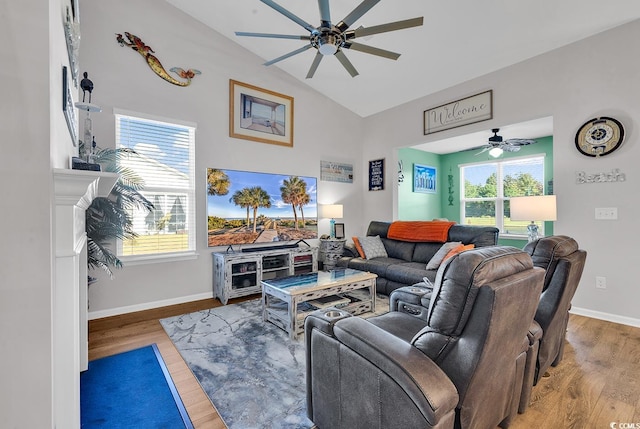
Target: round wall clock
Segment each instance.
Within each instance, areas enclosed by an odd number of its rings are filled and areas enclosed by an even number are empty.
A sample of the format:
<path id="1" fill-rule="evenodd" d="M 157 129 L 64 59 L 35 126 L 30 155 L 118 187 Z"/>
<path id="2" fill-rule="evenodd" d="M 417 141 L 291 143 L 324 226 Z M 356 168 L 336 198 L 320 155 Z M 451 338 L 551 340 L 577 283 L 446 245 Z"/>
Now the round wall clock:
<path id="1" fill-rule="evenodd" d="M 606 155 L 612 152 L 622 145 L 624 137 L 624 129 L 622 124 L 618 120 L 608 117 L 600 117 L 589 120 L 581 126 L 576 134 L 575 141 L 576 147 L 580 153 L 587 156 L 596 157 Z"/>

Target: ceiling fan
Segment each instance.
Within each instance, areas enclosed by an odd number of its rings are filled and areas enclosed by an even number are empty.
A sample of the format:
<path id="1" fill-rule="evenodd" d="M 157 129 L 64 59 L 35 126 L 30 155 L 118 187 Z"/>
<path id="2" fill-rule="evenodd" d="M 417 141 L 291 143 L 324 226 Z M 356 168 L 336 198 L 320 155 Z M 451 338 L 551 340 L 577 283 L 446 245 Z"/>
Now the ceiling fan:
<path id="1" fill-rule="evenodd" d="M 423 25 L 423 17 L 404 20 L 365 28 L 361 27 L 349 31 L 349 27 L 353 24 L 381 0 L 364 0 L 350 13 L 335 25 L 331 22 L 329 0 L 318 0 L 321 24 L 317 27 L 310 24 L 271 0 L 259 0 L 306 29 L 311 34 L 302 36 L 295 35 L 260 33 L 240 32 L 234 33 L 239 36 L 305 40 L 310 42 L 302 47 L 263 64 L 268 66 L 312 48 L 318 51 L 305 78 L 312 78 L 324 56 L 334 55 L 353 78 L 359 74 L 342 50 L 350 49 L 390 59 L 397 60 L 400 54 L 386 50 L 354 42 L 356 38 Z"/>
<path id="2" fill-rule="evenodd" d="M 489 150 L 489 155 L 494 158 L 499 157 L 504 152 L 518 152 L 521 148 L 523 146 L 536 143 L 536 140 L 515 138 L 503 140 L 503 137 L 498 135 L 499 128 L 495 128 L 491 130 L 494 134 L 494 135 L 488 138 L 487 144 L 470 149 L 468 150 L 474 150 L 481 149 L 481 151 L 476 154 L 476 156 Z"/>

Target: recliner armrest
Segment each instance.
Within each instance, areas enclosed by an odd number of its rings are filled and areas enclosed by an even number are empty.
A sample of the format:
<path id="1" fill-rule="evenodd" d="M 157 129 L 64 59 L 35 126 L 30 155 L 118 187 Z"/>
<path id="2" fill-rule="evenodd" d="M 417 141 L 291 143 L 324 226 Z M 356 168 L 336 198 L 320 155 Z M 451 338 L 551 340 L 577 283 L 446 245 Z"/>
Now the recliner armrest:
<path id="1" fill-rule="evenodd" d="M 453 411 L 458 403 L 459 398 L 456 387 L 443 371 L 427 356 L 409 343 L 358 317 L 352 317 L 338 321 L 333 328 L 334 336 L 344 345 L 365 358 L 397 382 L 409 395 L 428 421 L 435 425 L 445 416 Z"/>
<path id="2" fill-rule="evenodd" d="M 418 286 L 422 284 L 419 284 L 412 286 L 401 287 L 393 291 L 390 296 L 390 311 L 397 311 L 409 314 L 425 320 L 428 312 L 428 307 L 425 307 L 424 302 L 429 302 L 433 289 L 426 286 Z"/>
<path id="3" fill-rule="evenodd" d="M 528 331 L 527 336 L 529 340 L 529 344 L 532 345 L 537 342 L 539 342 L 543 335 L 543 331 L 540 325 L 534 320 L 531 324 Z"/>

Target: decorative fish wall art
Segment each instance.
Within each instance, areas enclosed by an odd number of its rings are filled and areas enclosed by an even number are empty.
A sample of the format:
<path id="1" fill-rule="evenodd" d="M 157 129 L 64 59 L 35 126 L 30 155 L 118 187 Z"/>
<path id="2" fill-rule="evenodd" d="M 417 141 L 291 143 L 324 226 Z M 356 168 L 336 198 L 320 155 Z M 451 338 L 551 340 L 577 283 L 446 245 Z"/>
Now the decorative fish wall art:
<path id="1" fill-rule="evenodd" d="M 202 73 L 200 71 L 193 69 L 184 70 L 184 69 L 177 67 L 170 68 L 170 71 L 177 74 L 181 78 L 186 79 L 186 81 L 177 80 L 166 71 L 157 57 L 151 53 L 155 53 L 151 47 L 147 45 L 138 37 L 128 32 L 124 32 L 125 35 L 128 40 L 127 42 L 121 34 L 116 34 L 116 39 L 120 46 L 126 46 L 130 47 L 144 58 L 151 69 L 160 77 L 166 81 L 175 85 L 185 87 L 190 85 L 192 78 Z"/>

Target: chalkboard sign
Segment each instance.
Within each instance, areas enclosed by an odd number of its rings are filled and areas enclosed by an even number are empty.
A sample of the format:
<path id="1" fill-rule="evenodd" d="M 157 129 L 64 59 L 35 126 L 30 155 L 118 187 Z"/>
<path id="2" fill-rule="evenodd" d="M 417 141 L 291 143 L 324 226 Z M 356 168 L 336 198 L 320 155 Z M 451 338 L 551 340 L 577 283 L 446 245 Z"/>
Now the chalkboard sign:
<path id="1" fill-rule="evenodd" d="M 369 191 L 378 191 L 384 189 L 384 159 L 375 160 L 369 161 Z"/>

